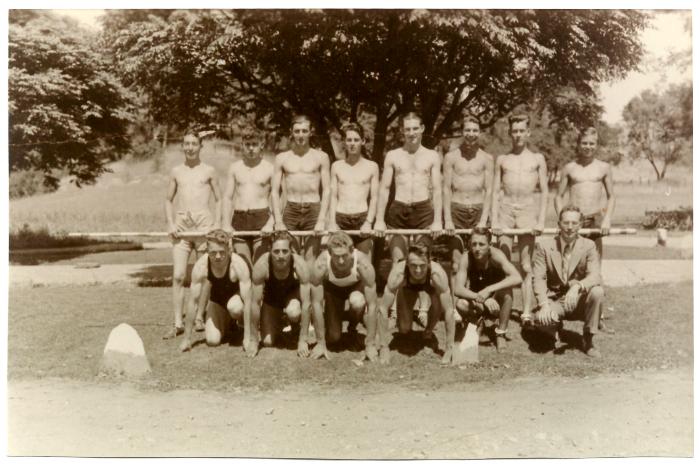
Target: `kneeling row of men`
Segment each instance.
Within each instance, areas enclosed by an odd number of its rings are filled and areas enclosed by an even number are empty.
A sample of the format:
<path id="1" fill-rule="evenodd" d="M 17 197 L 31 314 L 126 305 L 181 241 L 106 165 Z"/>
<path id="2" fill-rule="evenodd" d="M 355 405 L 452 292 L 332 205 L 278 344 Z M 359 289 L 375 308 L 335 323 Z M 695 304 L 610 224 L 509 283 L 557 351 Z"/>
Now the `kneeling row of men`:
<path id="1" fill-rule="evenodd" d="M 396 322 L 399 342 L 407 340 L 415 319 L 423 325 L 423 342 L 430 344 L 435 342 L 433 330 L 439 320 L 444 318 L 446 334 L 442 363 L 450 363 L 453 352 L 456 322 L 479 323 L 486 317 L 498 321 L 494 330 L 496 347 L 500 352 L 504 348 L 513 299 L 512 288 L 521 284 L 522 277 L 503 252 L 491 245 L 491 232 L 480 227 L 470 236 L 467 253 L 463 255 L 451 281 L 441 264 L 431 260 L 427 246 L 419 241 L 410 245 L 406 259 L 395 264 L 389 274 L 383 296 L 378 300 L 375 269 L 366 254 L 354 248 L 352 238 L 342 231 L 336 231 L 329 236 L 326 249 L 309 268 L 303 258 L 293 251 L 294 239 L 289 233 L 282 231 L 273 233 L 270 251 L 262 255 L 252 267 L 252 275 L 245 260 L 230 250 L 230 235 L 220 229 L 207 234 L 207 253 L 198 260 L 193 269 L 191 290 L 181 351 L 191 350 L 193 325 L 199 301 L 207 300 L 206 307 L 205 337 L 208 345 L 219 345 L 236 322 L 244 328 L 243 348 L 251 358 L 257 354 L 260 346 L 273 346 L 278 344 L 287 323 L 297 336 L 297 352 L 301 357 L 329 358 L 328 347 L 340 341 L 343 321 L 348 321 L 348 332 L 357 337 L 356 327 L 361 321 L 366 329 L 364 348 L 367 359 L 384 363 L 389 361 L 389 318 L 392 305 L 396 302 Z M 560 211 L 558 236 L 538 242 L 534 260 L 534 290 L 538 305 L 534 325 L 562 327 L 563 320 L 584 320 L 583 351 L 592 358 L 601 355 L 593 343 L 593 337 L 598 329 L 603 296 L 600 275 L 600 259 L 594 242 L 577 234 L 582 222 L 581 212 L 573 205 Z M 420 293 L 430 296 L 429 309 L 414 312 Z M 311 318 L 314 325 L 316 344 L 310 352 L 307 341 Z"/>

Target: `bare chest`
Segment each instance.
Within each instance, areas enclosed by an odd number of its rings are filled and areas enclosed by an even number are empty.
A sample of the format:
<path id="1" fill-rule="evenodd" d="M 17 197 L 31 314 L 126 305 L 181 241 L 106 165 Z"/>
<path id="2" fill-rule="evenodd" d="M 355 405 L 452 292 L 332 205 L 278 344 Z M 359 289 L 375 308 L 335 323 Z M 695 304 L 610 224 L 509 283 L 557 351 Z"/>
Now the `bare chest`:
<path id="1" fill-rule="evenodd" d="M 458 178 L 467 177 L 472 178 L 483 175 L 486 170 L 486 165 L 481 158 L 475 157 L 469 161 L 462 157 L 455 160 L 453 167 L 453 172 Z"/>
<path id="2" fill-rule="evenodd" d="M 590 164 L 586 166 L 582 166 L 578 164 L 570 166 L 569 177 L 572 184 L 583 183 L 587 182 L 590 183 L 594 183 L 601 182 L 605 175 L 605 171 L 597 164 Z"/>
<path id="3" fill-rule="evenodd" d="M 417 154 L 414 156 L 409 155 L 397 157 L 394 164 L 395 169 L 397 176 L 407 176 L 419 174 L 420 175 L 429 175 L 433 162 L 429 155 Z"/>
<path id="4" fill-rule="evenodd" d="M 178 185 L 185 189 L 191 188 L 194 189 L 205 188 L 209 185 L 210 179 L 210 174 L 208 170 L 198 169 L 200 168 L 190 169 L 185 167 L 176 172 L 175 177 Z"/>
<path id="5" fill-rule="evenodd" d="M 287 156 L 282 166 L 285 175 L 306 175 L 320 173 L 321 162 L 315 155 L 307 153 L 307 154 L 301 157 L 294 155 Z"/>
<path id="6" fill-rule="evenodd" d="M 339 185 L 362 185 L 369 184 L 371 180 L 372 174 L 371 172 L 363 167 L 358 166 L 354 167 L 345 165 L 347 166 L 337 169 L 336 175 Z"/>
<path id="7" fill-rule="evenodd" d="M 501 167 L 504 174 L 521 175 L 534 175 L 538 172 L 539 165 L 538 161 L 534 157 L 518 156 L 507 156 L 502 160 Z"/>
<path id="8" fill-rule="evenodd" d="M 237 184 L 241 186 L 250 185 L 258 185 L 262 186 L 270 184 L 273 173 L 271 168 L 260 165 L 252 168 L 241 164 L 236 170 L 234 175 Z"/>

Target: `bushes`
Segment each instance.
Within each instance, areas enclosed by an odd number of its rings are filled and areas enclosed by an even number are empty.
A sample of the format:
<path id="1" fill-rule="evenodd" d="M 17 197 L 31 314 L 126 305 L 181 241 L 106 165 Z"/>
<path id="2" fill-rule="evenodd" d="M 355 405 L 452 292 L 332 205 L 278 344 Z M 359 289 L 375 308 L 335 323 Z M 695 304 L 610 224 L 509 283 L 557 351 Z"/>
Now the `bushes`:
<path id="1" fill-rule="evenodd" d="M 646 229 L 665 228 L 671 230 L 692 230 L 692 222 L 693 212 L 692 207 L 681 207 L 677 209 L 664 211 L 665 210 L 654 210 L 645 212 L 645 218 L 641 225 Z"/>
<path id="2" fill-rule="evenodd" d="M 11 172 L 9 178 L 9 195 L 10 199 L 14 199 L 19 198 L 55 191 L 53 188 L 44 184 L 44 174 L 40 171 L 31 169 L 29 170 L 19 170 Z"/>

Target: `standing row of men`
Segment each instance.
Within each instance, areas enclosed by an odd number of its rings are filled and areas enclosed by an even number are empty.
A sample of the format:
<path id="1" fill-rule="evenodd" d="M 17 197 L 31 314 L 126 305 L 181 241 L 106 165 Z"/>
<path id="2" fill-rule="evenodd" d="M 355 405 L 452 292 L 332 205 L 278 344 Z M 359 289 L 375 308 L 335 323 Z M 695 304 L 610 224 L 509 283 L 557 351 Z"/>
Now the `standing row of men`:
<path id="1" fill-rule="evenodd" d="M 257 351 L 258 321 L 263 344 L 273 344 L 282 310 L 291 322 L 300 321 L 298 350 L 301 356 L 310 354 L 305 341 L 309 308 L 313 308 L 315 327 L 324 320 L 329 322 L 311 355 L 326 355 L 324 338 L 332 342 L 339 336 L 339 319 L 345 299 L 350 299 L 350 310 L 359 322 L 362 314 L 372 316 L 376 294 L 369 233 L 382 236 L 386 229 L 430 229 L 433 235 L 453 234 L 455 228 L 486 227 L 489 218 L 494 235 L 506 228 L 532 229 L 532 235 L 518 236 L 519 263 L 523 276 L 523 322 L 533 321 L 532 261 L 535 235 L 543 232 L 547 198 L 547 178 L 545 157 L 528 149 L 529 121 L 526 116 L 510 117 L 509 124 L 513 144 L 511 153 L 494 159 L 479 147 L 479 121 L 471 116 L 463 120 L 463 143 L 443 158 L 420 144 L 424 127 L 418 114 L 410 113 L 402 118 L 404 146 L 387 153 L 381 181 L 377 164 L 363 157 L 364 134 L 361 125 L 347 124 L 343 129 L 346 158 L 330 165 L 328 155 L 309 146 L 312 127 L 308 118 L 301 116 L 292 120 L 292 148 L 276 157 L 274 166 L 261 158 L 263 135 L 250 130 L 243 135 L 243 158 L 230 166 L 226 192 L 221 198 L 214 169 L 198 160 L 201 143 L 197 135 L 187 133 L 183 142 L 186 163 L 173 169 L 166 204 L 170 232 L 173 237 L 173 289 L 175 325 L 165 337 L 172 337 L 186 331 L 183 347 L 189 347 L 189 331 L 182 323 L 184 296 L 184 272 L 193 243 L 177 233 L 186 230 L 207 231 L 222 225 L 227 232 L 250 230 L 265 232 L 295 230 L 317 231 L 359 230 L 365 233 L 346 240 L 332 236 L 327 251 L 320 255 L 320 236 L 307 237 L 301 250 L 295 238 L 277 239 L 263 249 L 264 239 L 234 239 L 234 249 L 244 260 L 252 276 L 232 263 L 241 291 L 252 295 L 227 311 L 256 326 L 244 326 L 244 344 L 253 356 Z M 397 323 L 400 333 L 412 324 L 412 307 L 419 295 L 432 296 L 425 330 L 428 335 L 440 317 L 439 308 L 452 311 L 451 295 L 474 301 L 480 309 L 494 311 L 498 302 L 501 317 L 496 336 L 504 334 L 512 298 L 507 292 L 516 280 L 509 267 L 513 238 L 501 235 L 498 249 L 490 247 L 490 233 L 475 237 L 489 247 L 470 245 L 470 255 L 463 255 L 459 237 L 452 237 L 453 277 L 451 282 L 442 268 L 428 258 L 429 238 L 423 238 L 411 249 L 418 261 L 412 261 L 405 237 L 395 235 L 389 241 L 393 264 L 382 303 L 396 299 L 399 312 Z M 593 128 L 580 134 L 577 160 L 566 165 L 555 204 L 562 223 L 563 203 L 568 190 L 570 202 L 584 208 L 582 226 L 609 229 L 614 200 L 610 167 L 594 158 L 598 138 Z M 459 274 L 470 261 L 487 265 L 494 263 L 509 277 L 500 289 L 474 295 L 464 292 L 465 280 Z M 202 280 L 204 293 L 191 294 L 195 330 L 205 329 L 203 315 L 215 270 L 210 270 L 208 254 L 196 264 L 192 279 Z M 299 282 L 299 299 L 282 299 L 279 284 L 268 286 L 268 282 Z M 383 352 L 370 335 L 371 318 L 365 343 L 370 360 Z M 453 313 L 444 313 L 448 333 L 454 334 Z M 208 206 L 210 194 L 217 204 L 212 218 Z M 257 313 L 260 303 L 274 309 L 268 313 Z M 172 204 L 177 193 L 182 209 L 175 211 Z M 388 203 L 392 181 L 395 187 L 394 201 Z M 602 191 L 607 195 L 607 204 L 601 211 Z M 207 245 L 217 244 L 217 239 L 208 239 Z M 421 303 L 418 308 L 425 310 L 429 305 Z M 286 198 L 283 210 L 281 190 Z"/>

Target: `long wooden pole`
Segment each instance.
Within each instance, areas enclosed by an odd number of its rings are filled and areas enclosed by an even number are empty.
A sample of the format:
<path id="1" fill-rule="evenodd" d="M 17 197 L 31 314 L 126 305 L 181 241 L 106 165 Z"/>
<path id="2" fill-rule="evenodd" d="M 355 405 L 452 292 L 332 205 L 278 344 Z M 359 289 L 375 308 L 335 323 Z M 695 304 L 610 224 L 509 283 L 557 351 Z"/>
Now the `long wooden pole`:
<path id="1" fill-rule="evenodd" d="M 160 238 L 169 237 L 168 232 L 72 232 L 67 235 L 70 237 L 90 237 L 94 238 L 115 237 L 156 237 Z M 431 231 L 427 229 L 408 229 L 402 230 L 392 229 L 388 229 L 383 233 L 388 234 L 415 235 L 426 234 L 431 234 Z M 633 228 L 610 228 L 608 235 L 636 235 L 637 230 Z M 502 229 L 503 235 L 511 236 L 520 235 L 526 235 L 531 233 L 531 229 Z M 178 232 L 178 236 L 182 238 L 200 238 L 205 236 L 207 232 L 189 231 Z M 232 236 L 241 237 L 256 237 L 261 236 L 261 231 L 234 231 Z M 289 233 L 295 236 L 304 236 L 325 235 L 331 232 L 325 231 L 319 234 L 312 231 L 290 231 Z M 585 235 L 592 234 L 600 234 L 602 229 L 587 229 L 583 228 L 579 230 L 579 234 Z M 555 235 L 559 232 L 557 228 L 545 228 L 542 235 Z M 473 229 L 456 229 L 454 234 L 465 235 L 470 235 Z M 346 233 L 350 235 L 361 235 L 364 233 L 359 230 L 347 230 Z"/>

